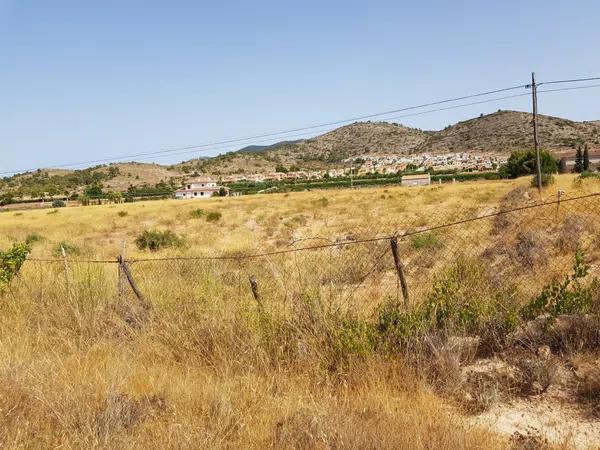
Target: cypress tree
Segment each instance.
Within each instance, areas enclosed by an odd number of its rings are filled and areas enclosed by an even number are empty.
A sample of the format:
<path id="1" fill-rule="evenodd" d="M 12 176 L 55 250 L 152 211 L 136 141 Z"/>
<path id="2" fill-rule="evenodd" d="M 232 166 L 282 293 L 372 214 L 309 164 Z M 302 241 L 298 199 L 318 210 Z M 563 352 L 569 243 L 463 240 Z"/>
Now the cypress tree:
<path id="1" fill-rule="evenodd" d="M 577 173 L 581 173 L 583 170 L 583 155 L 581 146 L 580 144 L 577 148 L 575 160 L 574 171 Z"/>
<path id="2" fill-rule="evenodd" d="M 589 148 L 587 143 L 586 143 L 584 148 L 583 155 L 583 169 L 584 171 L 588 171 L 590 166 L 589 152 Z"/>

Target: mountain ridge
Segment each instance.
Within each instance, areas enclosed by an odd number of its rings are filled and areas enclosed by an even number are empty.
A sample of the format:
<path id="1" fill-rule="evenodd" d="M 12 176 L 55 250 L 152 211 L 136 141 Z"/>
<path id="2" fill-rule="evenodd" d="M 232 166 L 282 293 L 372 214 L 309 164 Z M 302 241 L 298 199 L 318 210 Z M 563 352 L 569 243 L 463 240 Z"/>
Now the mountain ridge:
<path id="1" fill-rule="evenodd" d="M 532 114 L 525 112 L 500 110 L 493 113 L 458 122 L 436 131 L 423 130 L 389 122 L 355 122 L 307 139 L 283 141 L 268 145 L 250 145 L 236 151 L 212 157 L 202 157 L 170 165 L 133 162 L 120 162 L 84 170 L 98 172 L 95 176 L 108 190 L 124 190 L 129 187 L 152 186 L 161 183 L 179 184 L 186 177 L 198 173 L 216 176 L 236 174 L 269 173 L 283 166 L 289 169 L 319 169 L 340 167 L 344 160 L 379 155 L 407 155 L 421 153 L 492 153 L 504 155 L 518 149 L 532 148 Z M 553 151 L 558 155 L 570 151 L 580 143 L 586 142 L 593 148 L 600 148 L 600 120 L 580 122 L 551 116 L 539 115 L 539 134 L 542 147 Z M 70 189 L 80 189 L 76 181 L 95 179 L 89 173 L 82 177 L 72 176 L 82 172 L 57 169 L 34 171 L 0 179 L 0 194 L 27 184 L 32 185 L 32 177 L 39 185 L 39 190 L 43 191 L 44 183 L 70 176 L 71 181 L 58 183 Z"/>
<path id="2" fill-rule="evenodd" d="M 486 152 L 505 154 L 515 150 L 532 147 L 532 114 L 527 112 L 499 110 L 493 113 L 461 121 L 437 131 L 423 130 L 389 122 L 355 122 L 314 137 L 291 142 L 282 142 L 274 144 L 253 155 L 243 155 L 239 151 L 217 156 L 198 164 L 193 160 L 182 163 L 179 167 L 190 165 L 203 172 L 225 174 L 237 173 L 244 168 L 250 168 L 255 171 L 272 171 L 278 165 L 297 166 L 309 169 L 323 167 L 338 163 L 348 158 L 382 154 L 406 155 L 415 153 Z M 556 151 L 572 148 L 583 141 L 593 146 L 600 146 L 600 121 L 585 121 L 579 122 L 554 116 L 538 115 L 540 143 L 545 148 Z"/>

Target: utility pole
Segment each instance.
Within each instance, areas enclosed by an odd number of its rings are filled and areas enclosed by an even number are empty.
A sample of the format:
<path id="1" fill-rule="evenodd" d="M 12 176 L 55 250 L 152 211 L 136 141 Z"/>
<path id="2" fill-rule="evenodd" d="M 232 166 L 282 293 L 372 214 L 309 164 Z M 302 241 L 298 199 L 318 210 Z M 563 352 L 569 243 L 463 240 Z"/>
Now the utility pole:
<path id="1" fill-rule="evenodd" d="M 538 190 L 541 195 L 542 183 L 542 178 L 541 165 L 539 145 L 538 133 L 537 114 L 537 86 L 535 78 L 535 74 L 536 73 L 532 72 L 532 82 L 531 86 L 532 92 L 533 114 L 533 125 L 534 145 L 536 156 L 536 177 Z"/>

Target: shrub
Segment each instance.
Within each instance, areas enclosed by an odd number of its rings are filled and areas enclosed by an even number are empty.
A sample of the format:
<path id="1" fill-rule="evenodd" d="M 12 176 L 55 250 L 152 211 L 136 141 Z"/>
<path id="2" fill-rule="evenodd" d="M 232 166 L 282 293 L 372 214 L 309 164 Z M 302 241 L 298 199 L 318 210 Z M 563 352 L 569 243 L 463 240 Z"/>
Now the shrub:
<path id="1" fill-rule="evenodd" d="M 566 276 L 561 280 L 556 280 L 544 287 L 541 293 L 524 307 L 521 312 L 521 316 L 526 319 L 530 320 L 544 313 L 555 319 L 559 314 L 565 314 L 584 313 L 589 312 L 593 304 L 593 295 L 597 280 L 594 280 L 590 286 L 583 286 L 580 281 L 587 276 L 589 269 L 589 265 L 585 263 L 583 253 L 577 250 L 572 274 Z"/>
<path id="2" fill-rule="evenodd" d="M 600 180 L 600 174 L 599 172 L 583 171 L 577 178 L 578 180 L 591 179 L 595 179 Z M 600 172 L 600 167 L 598 169 Z"/>
<path id="3" fill-rule="evenodd" d="M 70 256 L 75 256 L 80 255 L 81 251 L 78 246 L 68 241 L 61 241 L 54 246 L 53 251 L 53 256 L 58 257 L 62 257 L 62 249 L 64 249 L 66 254 Z"/>
<path id="4" fill-rule="evenodd" d="M 63 200 L 57 199 L 52 202 L 52 206 L 53 208 L 57 208 L 66 207 L 66 203 Z"/>
<path id="5" fill-rule="evenodd" d="M 192 218 L 200 218 L 204 216 L 205 215 L 205 211 L 203 209 L 199 208 L 193 210 L 189 213 Z"/>
<path id="6" fill-rule="evenodd" d="M 36 233 L 32 233 L 28 235 L 25 240 L 25 243 L 30 246 L 35 243 L 40 241 L 44 238 L 40 235 Z"/>
<path id="7" fill-rule="evenodd" d="M 315 201 L 314 200 L 314 204 L 317 206 L 321 207 L 325 207 L 329 205 L 329 201 L 326 197 L 322 197 Z"/>
<path id="8" fill-rule="evenodd" d="M 0 290 L 11 281 L 14 276 L 18 273 L 22 265 L 25 261 L 30 251 L 29 245 L 25 243 L 18 243 L 13 245 L 11 249 L 5 252 L 0 251 Z"/>
<path id="9" fill-rule="evenodd" d="M 520 176 L 534 174 L 536 171 L 536 154 L 534 150 L 530 150 L 526 151 L 516 151 L 512 153 L 507 161 L 507 163 L 501 166 L 498 171 L 503 178 L 516 178 Z M 558 163 L 549 151 L 544 150 L 540 150 L 541 173 L 548 174 L 556 173 L 558 169 Z"/>
<path id="10" fill-rule="evenodd" d="M 139 249 L 148 249 L 152 251 L 157 251 L 163 248 L 182 245 L 182 239 L 170 230 L 163 231 L 151 230 L 146 230 L 134 241 Z"/>
<path id="11" fill-rule="evenodd" d="M 546 187 L 551 185 L 554 184 L 555 180 L 554 176 L 552 174 L 542 173 L 541 181 L 542 185 L 542 187 Z M 531 187 L 537 187 L 537 175 L 534 175 L 531 181 Z"/>
<path id="12" fill-rule="evenodd" d="M 541 231 L 522 231 L 517 234 L 514 252 L 515 259 L 523 266 L 531 269 L 537 267 L 546 265 L 548 260 L 548 254 L 546 250 L 546 244 L 548 243 L 548 239 Z"/>
<path id="13" fill-rule="evenodd" d="M 513 298 L 513 287 L 509 285 L 501 289 L 493 283 L 485 265 L 477 260 L 459 257 L 453 266 L 435 276 L 432 289 L 424 303 L 408 311 L 402 311 L 395 302 L 391 301 L 380 309 L 377 327 L 383 339 L 395 345 L 405 345 L 415 342 L 415 338 L 422 337 L 429 333 L 444 332 L 474 334 L 480 335 L 487 344 L 493 345 L 517 325 L 518 309 L 509 299 Z"/>
<path id="14" fill-rule="evenodd" d="M 219 212 L 211 212 L 207 214 L 206 218 L 207 222 L 216 222 L 220 220 L 222 216 L 223 215 Z"/>
<path id="15" fill-rule="evenodd" d="M 435 248 L 439 248 L 442 243 L 439 238 L 435 233 L 427 232 L 429 233 L 421 233 L 413 235 L 410 239 L 411 246 L 416 250 L 428 249 Z"/>
<path id="16" fill-rule="evenodd" d="M 118 214 L 119 217 L 124 217 L 128 216 L 128 212 L 126 211 L 119 211 Z"/>

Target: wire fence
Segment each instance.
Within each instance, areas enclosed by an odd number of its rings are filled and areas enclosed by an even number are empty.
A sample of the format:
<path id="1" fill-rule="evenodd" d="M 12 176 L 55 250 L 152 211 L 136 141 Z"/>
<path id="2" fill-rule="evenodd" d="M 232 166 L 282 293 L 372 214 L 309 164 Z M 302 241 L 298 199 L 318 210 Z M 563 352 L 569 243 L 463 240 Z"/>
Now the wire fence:
<path id="1" fill-rule="evenodd" d="M 210 301 L 247 302 L 260 308 L 284 312 L 300 300 L 313 300 L 362 315 L 370 315 L 385 301 L 408 307 L 421 303 L 448 285 L 441 282 L 450 280 L 461 288 L 482 296 L 505 295 L 525 301 L 538 294 L 545 285 L 570 273 L 577 251 L 583 255 L 589 268 L 588 278 L 600 275 L 600 193 L 537 204 L 529 203 L 514 195 L 505 197 L 500 207 L 472 215 L 472 211 L 457 212 L 452 222 L 419 220 L 424 225 L 398 224 L 379 232 L 362 230 L 346 234 L 343 239 L 320 236 L 304 237 L 283 248 L 271 248 L 255 253 L 183 257 L 106 260 L 29 259 L 11 289 L 21 289 L 36 298 L 48 299 L 51 292 L 74 297 L 87 292 L 101 299 L 135 299 L 142 313 L 152 307 L 186 301 Z"/>

